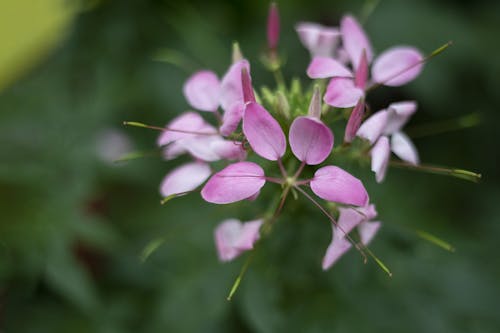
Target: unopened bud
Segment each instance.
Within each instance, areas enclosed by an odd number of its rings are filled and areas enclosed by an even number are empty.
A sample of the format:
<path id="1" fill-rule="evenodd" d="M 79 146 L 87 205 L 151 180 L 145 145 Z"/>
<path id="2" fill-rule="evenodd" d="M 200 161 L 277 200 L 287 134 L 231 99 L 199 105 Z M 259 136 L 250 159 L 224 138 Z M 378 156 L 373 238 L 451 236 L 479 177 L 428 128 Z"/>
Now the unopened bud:
<path id="1" fill-rule="evenodd" d="M 273 51 L 275 51 L 277 47 L 279 39 L 280 31 L 280 22 L 278 8 L 276 3 L 272 2 L 270 5 L 268 17 L 267 28 L 267 32 L 268 48 Z"/>

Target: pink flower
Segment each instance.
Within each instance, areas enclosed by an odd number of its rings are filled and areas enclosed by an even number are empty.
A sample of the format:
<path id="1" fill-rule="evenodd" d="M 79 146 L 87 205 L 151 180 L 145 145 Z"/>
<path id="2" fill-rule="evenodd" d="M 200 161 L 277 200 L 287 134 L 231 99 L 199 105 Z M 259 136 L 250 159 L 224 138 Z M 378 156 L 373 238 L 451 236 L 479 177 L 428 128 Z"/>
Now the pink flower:
<path id="1" fill-rule="evenodd" d="M 369 244 L 377 232 L 381 225 L 379 221 L 370 221 L 378 215 L 373 204 L 362 207 L 356 208 L 339 208 L 340 214 L 336 225 L 332 223 L 332 239 L 323 258 L 322 266 L 323 270 L 327 270 L 344 254 L 352 247 L 351 242 L 347 239 L 347 235 L 356 227 L 362 243 L 365 246 Z"/>
<path id="2" fill-rule="evenodd" d="M 332 78 L 328 86 L 324 99 L 326 103 L 335 107 L 347 108 L 355 106 L 364 95 L 368 80 L 368 70 L 371 63 L 371 76 L 374 83 L 389 86 L 401 86 L 415 79 L 421 73 L 424 57 L 415 47 L 399 46 L 388 49 L 373 60 L 373 52 L 368 38 L 360 25 L 354 17 L 348 15 L 342 18 L 340 29 L 344 49 L 354 70 L 350 70 L 339 61 L 327 56 L 315 56 L 307 70 L 308 76 L 312 78 Z"/>
<path id="3" fill-rule="evenodd" d="M 313 192 L 322 199 L 350 205 L 363 206 L 368 202 L 368 196 L 364 187 L 360 181 L 345 171 L 335 166 L 326 166 L 318 169 L 312 179 L 301 181 L 296 180 L 304 165 L 316 165 L 322 163 L 331 153 L 334 139 L 331 130 L 319 120 L 318 114 L 321 109 L 319 94 L 319 90 L 316 90 L 308 116 L 297 117 L 293 122 L 289 131 L 290 146 L 293 154 L 302 164 L 297 175 L 290 179 L 282 167 L 283 179 L 279 180 L 269 178 L 265 176 L 264 171 L 258 164 L 251 162 L 241 162 L 230 165 L 212 176 L 202 189 L 201 194 L 206 201 L 218 204 L 225 204 L 239 201 L 253 196 L 258 193 L 267 181 L 284 184 L 291 181 L 293 186 L 309 183 Z M 257 155 L 271 161 L 278 161 L 281 167 L 281 159 L 284 155 L 287 147 L 286 138 L 278 122 L 260 105 L 253 101 L 247 101 L 243 118 L 243 131 L 248 142 Z M 247 85 L 250 80 L 244 79 L 243 84 Z"/>
<path id="4" fill-rule="evenodd" d="M 373 146 L 370 153 L 372 160 L 371 168 L 376 174 L 376 180 L 380 183 L 384 179 L 390 156 L 391 151 L 404 161 L 415 165 L 419 163 L 419 158 L 418 153 L 414 145 L 408 136 L 401 131 L 402 127 L 406 124 L 411 116 L 416 112 L 417 106 L 416 102 L 412 101 L 404 101 L 390 104 L 387 109 L 382 110 L 375 113 L 362 124 L 356 135 L 369 141 Z"/>
<path id="5" fill-rule="evenodd" d="M 254 244 L 259 238 L 259 230 L 264 220 L 257 220 L 243 223 L 236 219 L 229 219 L 224 221 L 216 227 L 214 234 L 215 242 L 218 256 L 221 261 L 231 261 L 237 257 L 245 251 L 253 249 Z"/>

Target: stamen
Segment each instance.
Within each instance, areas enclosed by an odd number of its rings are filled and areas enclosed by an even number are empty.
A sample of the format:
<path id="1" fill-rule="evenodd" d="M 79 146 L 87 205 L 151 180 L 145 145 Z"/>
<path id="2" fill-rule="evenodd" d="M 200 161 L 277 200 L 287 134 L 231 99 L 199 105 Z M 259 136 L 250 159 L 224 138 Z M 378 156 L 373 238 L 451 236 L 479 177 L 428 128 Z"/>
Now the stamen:
<path id="1" fill-rule="evenodd" d="M 165 243 L 166 239 L 164 237 L 160 237 L 152 240 L 146 245 L 141 253 L 140 258 L 141 262 L 144 263 L 159 247 Z"/>
<path id="2" fill-rule="evenodd" d="M 454 177 L 477 183 L 481 180 L 482 176 L 481 174 L 466 170 L 459 169 L 455 169 L 439 167 L 426 165 L 417 165 L 399 161 L 389 161 L 390 165 L 396 167 L 410 169 L 429 173 L 441 175 L 445 175 Z"/>
<path id="3" fill-rule="evenodd" d="M 248 256 L 240 272 L 232 286 L 232 287 L 227 298 L 227 301 L 231 301 L 241 282 L 243 277 L 248 269 L 255 252 L 255 248 Z"/>
<path id="4" fill-rule="evenodd" d="M 165 127 L 161 127 L 148 125 L 143 123 L 131 121 L 125 121 L 124 120 L 123 125 L 128 126 L 138 127 L 151 129 L 161 131 L 167 131 L 183 133 L 198 135 L 205 135 L 209 136 L 214 135 L 219 135 L 219 133 L 217 132 L 205 132 L 189 131 L 180 129 L 176 129 Z"/>
<path id="5" fill-rule="evenodd" d="M 392 278 L 392 273 L 386 265 L 367 247 L 365 245 L 364 248 L 372 259 L 374 259 L 374 260 L 388 275 L 388 276 Z"/>
<path id="6" fill-rule="evenodd" d="M 175 198 L 183 196 L 193 192 L 195 191 L 193 190 L 189 191 L 188 191 L 177 193 L 172 194 L 163 198 L 160 202 L 161 205 L 163 205 L 167 203 L 169 201 Z"/>
<path id="7" fill-rule="evenodd" d="M 415 138 L 422 137 L 439 134 L 474 127 L 480 124 L 482 120 L 481 114 L 478 112 L 469 114 L 453 119 L 446 120 L 434 122 L 413 127 L 406 129 L 405 131 L 410 137 Z"/>
<path id="8" fill-rule="evenodd" d="M 455 247 L 454 247 L 450 244 L 434 235 L 422 230 L 416 230 L 417 235 L 423 239 L 447 251 L 451 252 L 455 252 Z"/>
<path id="9" fill-rule="evenodd" d="M 156 156 L 160 156 L 161 152 L 157 149 L 158 150 L 142 151 L 138 151 L 126 153 L 122 155 L 117 159 L 112 162 L 114 163 L 120 163 L 142 158 Z"/>
<path id="10" fill-rule="evenodd" d="M 316 206 L 320 209 L 320 210 L 334 225 L 337 228 L 342 232 L 343 232 L 345 236 L 349 241 L 359 252 L 363 258 L 363 262 L 366 263 L 367 259 L 366 255 L 361 247 L 359 243 L 355 242 L 339 225 L 337 221 L 315 200 L 306 192 L 298 186 L 294 186 L 294 188 L 300 192 Z M 365 246 L 362 247 L 366 248 Z"/>

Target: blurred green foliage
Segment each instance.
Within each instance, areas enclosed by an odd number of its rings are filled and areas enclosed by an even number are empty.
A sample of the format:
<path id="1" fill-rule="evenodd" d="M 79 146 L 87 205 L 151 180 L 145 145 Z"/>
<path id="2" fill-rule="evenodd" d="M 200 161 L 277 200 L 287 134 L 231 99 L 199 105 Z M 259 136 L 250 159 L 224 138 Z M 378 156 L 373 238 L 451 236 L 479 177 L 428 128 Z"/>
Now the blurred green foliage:
<path id="1" fill-rule="evenodd" d="M 330 237 L 330 225 L 308 202 L 298 201 L 288 205 L 271 237 L 265 240 L 232 303 L 224 299 L 245 258 L 223 265 L 218 263 L 212 241 L 213 226 L 226 217 L 252 219 L 263 211 L 267 193 L 257 202 L 226 206 L 207 205 L 195 193 L 160 206 L 157 186 L 166 172 L 179 162 L 164 162 L 154 153 L 148 158 L 117 164 L 101 159 L 103 132 L 127 136 L 130 149 L 153 151 L 157 133 L 137 128 L 122 128 L 121 121 L 132 120 L 161 125 L 188 107 L 181 94 L 183 82 L 193 69 L 212 68 L 222 75 L 230 60 L 231 41 L 238 40 L 245 55 L 252 61 L 253 83 L 272 85 L 272 78 L 256 61 L 265 46 L 266 1 L 197 1 L 175 2 L 164 0 L 82 2 L 85 7 L 72 21 L 49 2 L 36 1 L 14 13 L 4 10 L 22 2 L 0 1 L 0 86 L 11 84 L 0 92 L 0 330 L 7 332 L 493 332 L 499 331 L 500 267 L 496 256 L 499 232 L 498 203 L 500 199 L 498 146 L 500 49 L 498 42 L 500 3 L 493 1 L 381 1 L 365 23 L 377 51 L 402 42 L 429 52 L 451 39 L 455 45 L 427 65 L 422 76 L 410 85 L 396 89 L 380 88 L 372 97 L 373 108 L 384 107 L 387 101 L 416 98 L 420 107 L 409 128 L 475 113 L 483 120 L 478 127 L 415 139 L 424 162 L 482 171 L 485 180 L 478 185 L 451 178 L 391 169 L 383 186 L 376 185 L 369 170 L 355 169 L 355 174 L 362 177 L 385 225 L 373 243 L 373 249 L 395 273 L 391 280 L 373 264 L 364 265 L 354 250 L 325 274 L 319 266 Z M 336 25 L 344 11 L 362 13 L 363 1 L 280 1 L 282 28 L 281 48 L 287 58 L 286 77 L 304 76 L 308 55 L 299 43 L 292 26 L 301 19 Z M 440 236 L 458 249 L 453 255 L 417 237 L 417 228 Z M 153 60 L 159 50 L 171 49 L 186 69 Z M 161 236 L 166 241 L 143 263 L 140 255 L 148 242 Z M 52 32 L 44 37 L 31 34 L 43 31 L 34 15 L 45 15 Z M 60 33 L 63 26 L 65 39 L 46 57 L 42 57 Z M 12 78 L 37 62 L 37 67 L 12 85 Z"/>

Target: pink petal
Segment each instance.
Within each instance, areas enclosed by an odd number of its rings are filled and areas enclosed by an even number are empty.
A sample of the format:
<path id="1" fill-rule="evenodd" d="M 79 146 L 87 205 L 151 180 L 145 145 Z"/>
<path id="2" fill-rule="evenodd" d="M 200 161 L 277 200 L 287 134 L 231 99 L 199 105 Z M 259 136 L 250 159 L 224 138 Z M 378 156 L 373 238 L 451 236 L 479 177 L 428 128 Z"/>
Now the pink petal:
<path id="1" fill-rule="evenodd" d="M 368 203 L 368 195 L 361 181 L 340 168 L 335 166 L 326 166 L 317 170 L 313 178 L 310 183 L 311 188 L 314 193 L 321 198 L 326 200 L 350 205 L 363 206 Z"/>
<path id="2" fill-rule="evenodd" d="M 225 75 L 222 80 L 221 87 L 221 98 L 220 100 L 222 108 L 226 111 L 237 102 L 244 104 L 243 103 L 243 98 L 242 81 L 241 76 L 242 68 L 246 68 L 250 73 L 250 65 L 247 60 L 243 59 L 233 64 Z"/>
<path id="3" fill-rule="evenodd" d="M 229 261 L 235 258 L 245 251 L 252 249 L 254 244 L 259 238 L 259 231 L 263 221 L 259 220 L 243 223 L 236 219 L 229 219 L 224 221 L 216 227 L 214 235 L 218 256 L 221 261 Z"/>
<path id="4" fill-rule="evenodd" d="M 309 165 L 314 165 L 322 163 L 330 154 L 333 147 L 334 139 L 332 131 L 318 119 L 311 117 L 302 116 L 296 118 L 290 127 L 289 134 L 290 145 L 293 153 L 299 160 Z"/>
<path id="5" fill-rule="evenodd" d="M 366 84 L 368 80 L 368 62 L 365 51 L 363 51 L 362 54 L 360 62 L 356 70 L 355 77 L 355 83 L 356 87 L 357 87 L 364 90 L 366 86 Z"/>
<path id="6" fill-rule="evenodd" d="M 226 140 L 222 140 L 212 141 L 208 149 L 212 151 L 216 154 L 222 159 L 233 160 L 244 160 L 246 157 L 246 152 L 243 148 L 241 142 L 232 141 Z"/>
<path id="7" fill-rule="evenodd" d="M 268 48 L 272 50 L 276 49 L 278 44 L 280 33 L 280 21 L 278 8 L 276 3 L 271 3 L 269 10 L 267 25 L 267 32 Z"/>
<path id="8" fill-rule="evenodd" d="M 352 78 L 353 76 L 352 72 L 344 66 L 339 62 L 331 58 L 323 57 L 314 57 L 307 69 L 307 74 L 310 78 L 317 79 L 321 78 L 338 77 L 348 77 Z"/>
<path id="9" fill-rule="evenodd" d="M 173 194 L 178 194 L 195 190 L 199 186 L 211 175 L 211 171 L 209 165 L 205 163 L 191 162 L 180 166 L 169 172 L 163 180 L 160 186 L 160 192 L 164 198 Z"/>
<path id="10" fill-rule="evenodd" d="M 260 156 L 269 160 L 276 160 L 283 156 L 286 150 L 286 138 L 278 122 L 260 105 L 254 102 L 251 102 L 246 105 L 243 118 L 243 131 L 252 149 Z"/>
<path id="11" fill-rule="evenodd" d="M 325 103 L 335 107 L 346 108 L 355 106 L 359 100 L 364 94 L 363 90 L 355 87 L 353 79 L 347 78 L 343 78 L 340 77 L 331 79 L 326 91 L 324 98 Z"/>
<path id="12" fill-rule="evenodd" d="M 222 121 L 222 124 L 219 130 L 222 135 L 227 136 L 233 133 L 237 128 L 242 118 L 245 107 L 244 103 L 240 102 L 235 102 L 232 106 L 225 110 Z"/>
<path id="13" fill-rule="evenodd" d="M 419 158 L 418 153 L 414 145 L 410 139 L 407 135 L 401 132 L 397 132 L 392 135 L 391 140 L 391 149 L 398 157 L 407 162 L 415 165 L 419 164 Z"/>
<path id="14" fill-rule="evenodd" d="M 376 175 L 376 180 L 378 183 L 382 182 L 385 177 L 385 175 L 387 168 L 390 156 L 390 152 L 389 139 L 385 136 L 381 136 L 371 151 L 371 169 Z"/>
<path id="15" fill-rule="evenodd" d="M 243 200 L 250 197 L 260 190 L 265 185 L 264 173 L 263 169 L 258 165 L 252 162 L 239 162 L 230 165 L 212 176 L 204 187 L 201 192 L 202 198 L 208 202 L 219 204 L 226 204 Z"/>
<path id="16" fill-rule="evenodd" d="M 362 207 L 357 208 L 357 211 L 361 213 L 361 214 L 365 216 L 365 220 L 370 220 L 376 217 L 378 213 L 377 212 L 374 204 L 369 204 L 368 206 Z"/>
<path id="17" fill-rule="evenodd" d="M 321 98 L 321 92 L 319 86 L 316 85 L 314 88 L 313 96 L 312 96 L 310 104 L 308 111 L 308 115 L 319 120 L 320 120 L 321 116 L 322 109 Z"/>
<path id="18" fill-rule="evenodd" d="M 371 144 L 374 144 L 383 132 L 386 126 L 388 118 L 388 113 L 385 109 L 377 112 L 363 122 L 356 135 L 370 141 Z"/>
<path id="19" fill-rule="evenodd" d="M 325 270 L 329 269 L 337 260 L 351 248 L 351 244 L 348 240 L 344 238 L 340 238 L 335 236 L 335 230 L 333 235 L 332 240 L 327 249 L 322 262 L 322 269 Z"/>
<path id="20" fill-rule="evenodd" d="M 344 139 L 345 142 L 350 142 L 354 139 L 359 128 L 361 123 L 364 112 L 364 109 L 365 103 L 363 99 L 360 99 L 352 111 L 347 124 L 346 127 Z"/>
<path id="21" fill-rule="evenodd" d="M 189 104 L 194 108 L 201 111 L 216 111 L 219 105 L 220 93 L 220 83 L 218 77 L 213 71 L 203 70 L 192 75 L 185 83 L 183 89 L 184 94 Z"/>
<path id="22" fill-rule="evenodd" d="M 171 160 L 176 158 L 181 155 L 187 153 L 187 150 L 182 146 L 177 143 L 179 142 L 174 142 L 163 148 L 162 156 L 167 160 Z"/>
<path id="23" fill-rule="evenodd" d="M 361 60 L 363 50 L 365 50 L 368 63 L 372 62 L 373 54 L 372 49 L 369 40 L 361 26 L 354 17 L 347 15 L 342 18 L 340 28 L 342 35 L 343 46 L 350 58 L 354 68 L 357 69 Z"/>
<path id="24" fill-rule="evenodd" d="M 394 47 L 387 50 L 377 57 L 372 67 L 372 77 L 375 82 L 381 83 L 387 86 L 401 86 L 413 80 L 419 75 L 423 67 L 423 55 L 416 49 L 412 47 Z"/>
<path id="25" fill-rule="evenodd" d="M 256 102 L 256 100 L 254 94 L 252 83 L 250 74 L 247 68 L 243 67 L 242 68 L 241 78 L 242 80 L 242 84 L 243 100 L 245 104 L 251 102 Z"/>
<path id="26" fill-rule="evenodd" d="M 417 108 L 417 103 L 414 101 L 402 101 L 404 102 L 393 103 L 389 105 L 388 110 L 389 111 L 387 124 L 385 128 L 384 133 L 388 135 L 392 134 L 400 130 L 408 121 L 411 116 L 416 112 Z"/>
<path id="27" fill-rule="evenodd" d="M 260 190 L 251 196 L 247 198 L 246 199 L 246 200 L 251 201 L 255 201 L 258 197 L 260 194 Z"/>
<path id="28" fill-rule="evenodd" d="M 213 142 L 222 141 L 222 137 L 218 136 L 195 136 L 197 137 L 186 138 L 179 140 L 175 143 L 178 147 L 182 147 L 185 151 L 189 152 L 192 156 L 198 159 L 209 162 L 217 161 L 222 158 L 216 153 L 210 147 Z"/>
<path id="29" fill-rule="evenodd" d="M 367 217 L 359 212 L 357 209 L 349 208 L 339 208 L 339 217 L 337 222 L 338 224 L 336 228 L 337 232 L 337 237 L 344 237 L 348 234 L 358 225 L 367 219 Z"/>
<path id="30" fill-rule="evenodd" d="M 205 121 L 198 113 L 192 112 L 185 112 L 172 120 L 171 122 L 166 125 L 166 128 L 171 129 L 166 131 L 162 132 L 157 141 L 158 146 L 163 146 L 183 138 L 190 137 L 197 135 L 189 132 L 205 132 L 209 133 L 212 132 L 216 135 L 216 130 L 207 123 Z M 180 132 L 174 131 L 179 130 Z"/>
<path id="31" fill-rule="evenodd" d="M 379 229 L 381 225 L 381 222 L 375 221 L 373 222 L 364 222 L 359 225 L 358 226 L 358 230 L 361 240 L 361 241 L 364 245 L 368 245 L 371 241 Z"/>
<path id="32" fill-rule="evenodd" d="M 317 56 L 328 57 L 332 56 L 335 48 L 339 42 L 340 32 L 337 28 L 327 27 L 314 23 L 304 22 L 296 25 L 295 28 L 303 45 L 308 49 L 312 57 Z"/>

